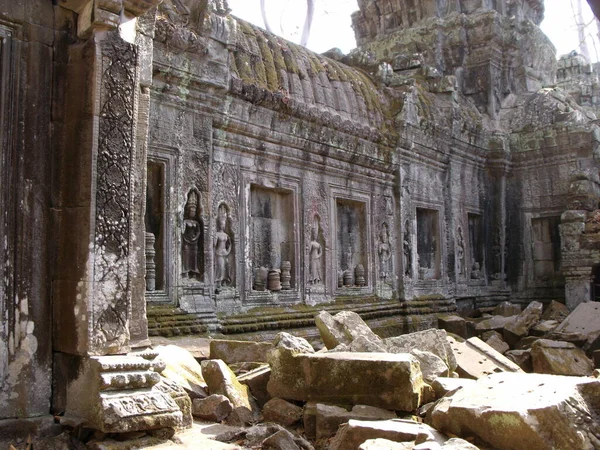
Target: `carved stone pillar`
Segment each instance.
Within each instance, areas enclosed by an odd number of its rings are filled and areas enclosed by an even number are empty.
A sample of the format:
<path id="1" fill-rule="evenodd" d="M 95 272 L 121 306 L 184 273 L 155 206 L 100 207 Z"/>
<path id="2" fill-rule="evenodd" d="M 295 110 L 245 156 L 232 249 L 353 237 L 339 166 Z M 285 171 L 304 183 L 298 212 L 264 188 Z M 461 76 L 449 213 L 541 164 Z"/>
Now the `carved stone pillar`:
<path id="1" fill-rule="evenodd" d="M 492 284 L 500 288 L 506 288 L 506 265 L 507 237 L 506 233 L 507 225 L 506 199 L 507 181 L 507 174 L 509 170 L 510 158 L 510 154 L 505 148 L 504 140 L 502 136 L 495 136 L 490 141 L 490 152 L 488 162 L 488 168 L 491 174 L 491 200 L 488 211 L 488 219 L 490 226 L 491 236 L 491 240 L 489 264 L 489 269 Z"/>
<path id="2" fill-rule="evenodd" d="M 561 217 L 561 223 L 559 227 L 561 238 L 561 265 L 563 274 L 565 277 L 565 303 L 570 310 L 573 310 L 579 303 L 591 300 L 592 292 L 592 267 L 594 262 L 589 253 L 582 245 L 582 240 L 584 233 L 587 214 L 585 210 L 566 210 Z"/>
<path id="3" fill-rule="evenodd" d="M 590 301 L 592 297 L 592 272 L 591 267 L 580 267 L 578 268 L 571 268 L 568 270 L 564 271 L 565 279 L 565 303 L 570 311 L 574 310 L 580 303 Z"/>
<path id="4" fill-rule="evenodd" d="M 121 432 L 180 426 L 183 419 L 179 407 L 165 391 L 154 387 L 160 380 L 157 365 L 128 353 L 132 347 L 147 345 L 147 325 L 145 311 L 145 257 L 144 212 L 147 124 L 152 61 L 148 57 L 148 40 L 140 39 L 136 22 L 124 2 L 94 0 L 79 11 L 77 36 L 86 40 L 71 46 L 69 52 L 63 145 L 58 168 L 61 174 L 59 199 L 56 211 L 59 235 L 56 277 L 53 286 L 55 369 L 55 404 L 64 407 L 65 416 L 105 432 Z"/>

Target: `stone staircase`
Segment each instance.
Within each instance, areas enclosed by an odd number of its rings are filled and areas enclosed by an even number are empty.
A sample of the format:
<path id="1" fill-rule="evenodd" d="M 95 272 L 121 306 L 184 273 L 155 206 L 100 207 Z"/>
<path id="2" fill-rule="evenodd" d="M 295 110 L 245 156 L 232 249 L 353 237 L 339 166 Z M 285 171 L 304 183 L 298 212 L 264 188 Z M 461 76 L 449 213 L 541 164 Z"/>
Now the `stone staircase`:
<path id="1" fill-rule="evenodd" d="M 147 308 L 148 330 L 149 336 L 160 336 L 167 337 L 202 334 L 218 331 L 220 327 L 219 321 L 217 317 L 213 312 L 193 313 L 186 313 L 170 303 L 161 303 L 157 304 L 148 304 Z"/>

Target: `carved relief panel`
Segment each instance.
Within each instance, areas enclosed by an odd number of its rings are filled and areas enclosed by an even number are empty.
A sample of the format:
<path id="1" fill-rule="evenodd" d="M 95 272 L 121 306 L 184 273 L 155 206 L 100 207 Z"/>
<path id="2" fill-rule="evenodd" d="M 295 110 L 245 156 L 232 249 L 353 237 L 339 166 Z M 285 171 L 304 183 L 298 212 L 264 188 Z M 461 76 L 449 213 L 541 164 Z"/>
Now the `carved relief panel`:
<path id="1" fill-rule="evenodd" d="M 335 273 L 331 274 L 327 269 L 330 265 L 329 261 L 331 257 L 330 247 L 331 225 L 327 199 L 330 197 L 326 183 L 308 173 L 303 186 L 303 203 L 304 219 L 303 224 L 304 248 L 304 267 L 305 291 L 309 297 L 308 302 L 313 303 L 326 301 L 325 295 L 331 292 L 329 285 L 330 280 L 337 277 Z"/>
<path id="2" fill-rule="evenodd" d="M 239 219 L 239 208 L 240 190 L 239 171 L 237 166 L 215 161 L 213 167 L 212 203 L 213 219 L 214 225 L 212 243 L 214 255 L 214 265 L 215 289 L 221 292 L 225 289 L 239 288 L 238 277 L 238 267 L 240 242 Z"/>

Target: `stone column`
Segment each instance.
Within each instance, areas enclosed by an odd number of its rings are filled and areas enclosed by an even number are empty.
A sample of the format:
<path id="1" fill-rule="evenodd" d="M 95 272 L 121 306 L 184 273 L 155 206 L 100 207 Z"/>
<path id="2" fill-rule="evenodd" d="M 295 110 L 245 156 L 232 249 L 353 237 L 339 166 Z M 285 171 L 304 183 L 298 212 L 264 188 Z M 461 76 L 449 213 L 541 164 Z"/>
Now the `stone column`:
<path id="1" fill-rule="evenodd" d="M 565 279 L 565 303 L 571 312 L 573 310 L 581 303 L 591 301 L 592 295 L 592 274 L 591 267 L 581 267 L 577 268 L 571 268 L 564 271 Z"/>
<path id="2" fill-rule="evenodd" d="M 587 214 L 586 210 L 567 210 L 561 216 L 561 222 L 559 226 L 561 241 L 561 263 L 562 271 L 565 277 L 565 303 L 571 311 L 579 304 L 591 300 L 591 289 L 593 258 L 590 258 L 590 252 L 582 247 L 582 238 L 584 233 Z"/>
<path id="3" fill-rule="evenodd" d="M 147 343 L 147 324 L 145 315 L 144 212 L 147 124 L 152 60 L 148 58 L 148 39 L 139 38 L 136 17 L 153 4 L 131 5 L 126 2 L 93 0 L 82 6 L 67 4 L 78 13 L 77 35 L 81 40 L 70 47 L 66 73 L 68 90 L 65 96 L 65 125 L 58 169 L 61 173 L 56 213 L 59 235 L 57 250 L 57 275 L 53 285 L 55 372 L 54 405 L 64 409 L 66 417 L 105 432 L 122 432 L 179 426 L 182 422 L 182 413 L 169 394 L 160 385 L 161 364 L 148 355 L 144 358 L 128 354 L 132 347 Z"/>
<path id="4" fill-rule="evenodd" d="M 501 136 L 494 136 L 490 141 L 490 152 L 488 162 L 488 166 L 491 176 L 491 201 L 488 220 L 490 225 L 491 241 L 491 245 L 488 264 L 488 268 L 492 285 L 501 288 L 506 288 L 506 256 L 507 238 L 506 234 L 507 220 L 506 202 L 507 176 L 509 170 L 510 158 L 510 154 L 505 148 L 504 138 Z"/>

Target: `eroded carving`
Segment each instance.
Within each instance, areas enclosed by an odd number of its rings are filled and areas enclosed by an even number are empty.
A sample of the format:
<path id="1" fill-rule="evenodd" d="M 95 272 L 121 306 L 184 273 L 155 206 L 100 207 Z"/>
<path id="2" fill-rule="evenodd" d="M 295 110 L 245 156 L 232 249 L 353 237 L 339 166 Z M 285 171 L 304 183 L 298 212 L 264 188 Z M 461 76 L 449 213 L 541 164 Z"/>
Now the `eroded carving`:
<path id="1" fill-rule="evenodd" d="M 102 70 L 98 136 L 96 191 L 95 236 L 94 249 L 95 253 L 94 280 L 104 286 L 96 293 L 100 298 L 95 305 L 106 305 L 99 311 L 94 311 L 92 340 L 92 347 L 100 351 L 105 348 L 118 349 L 128 341 L 129 287 L 128 267 L 129 262 L 131 183 L 134 127 L 137 51 L 135 47 L 121 40 L 118 35 L 111 33 L 109 38 L 102 42 Z"/>
<path id="2" fill-rule="evenodd" d="M 465 243 L 462 226 L 457 226 L 456 249 L 456 272 L 459 278 L 463 278 L 465 275 Z"/>
<path id="3" fill-rule="evenodd" d="M 384 282 L 386 282 L 390 276 L 391 248 L 389 241 L 389 233 L 388 226 L 385 222 L 382 226 L 379 238 L 378 251 L 379 260 L 380 268 L 380 279 Z"/>
<path id="4" fill-rule="evenodd" d="M 410 222 L 408 219 L 405 223 L 403 234 L 403 261 L 404 275 L 409 278 L 413 277 L 412 276 L 412 246 L 411 239 Z"/>
<path id="5" fill-rule="evenodd" d="M 228 225 L 229 217 L 229 208 L 224 202 L 218 207 L 217 220 L 217 229 L 214 240 L 215 262 L 215 281 L 216 289 L 218 289 L 232 285 L 231 269 L 233 266 L 229 260 L 232 255 L 233 242 L 231 238 Z"/>
<path id="6" fill-rule="evenodd" d="M 202 225 L 198 207 L 200 198 L 200 194 L 195 188 L 189 191 L 186 204 L 184 210 L 184 217 L 182 231 L 182 251 L 181 255 L 182 261 L 182 277 L 187 278 L 201 280 L 202 274 L 200 264 L 200 255 L 203 254 L 202 249 Z"/>
<path id="7" fill-rule="evenodd" d="M 321 243 L 319 242 L 320 228 L 320 220 L 318 216 L 315 216 L 311 233 L 311 240 L 309 248 L 309 256 L 310 260 L 309 265 L 309 284 L 321 284 L 323 279 L 321 270 L 322 270 L 322 260 L 323 251 Z"/>

